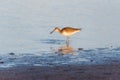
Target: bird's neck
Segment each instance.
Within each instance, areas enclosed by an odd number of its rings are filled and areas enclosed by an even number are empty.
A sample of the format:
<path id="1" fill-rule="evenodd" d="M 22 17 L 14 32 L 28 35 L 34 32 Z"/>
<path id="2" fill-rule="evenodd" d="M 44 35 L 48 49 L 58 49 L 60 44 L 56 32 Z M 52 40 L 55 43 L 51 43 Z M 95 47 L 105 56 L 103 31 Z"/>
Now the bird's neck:
<path id="1" fill-rule="evenodd" d="M 61 32 L 60 28 L 57 28 L 57 32 L 61 33 Z"/>

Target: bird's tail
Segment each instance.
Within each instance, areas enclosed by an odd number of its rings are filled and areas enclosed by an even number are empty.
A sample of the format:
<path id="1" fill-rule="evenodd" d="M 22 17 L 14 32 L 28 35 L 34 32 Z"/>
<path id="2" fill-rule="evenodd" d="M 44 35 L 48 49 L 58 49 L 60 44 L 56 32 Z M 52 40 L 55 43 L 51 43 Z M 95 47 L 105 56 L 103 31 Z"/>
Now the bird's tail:
<path id="1" fill-rule="evenodd" d="M 83 28 L 78 29 L 81 31 L 82 29 Z"/>
<path id="2" fill-rule="evenodd" d="M 83 28 L 80 28 L 76 30 L 80 31 L 83 30 L 81 29 Z"/>

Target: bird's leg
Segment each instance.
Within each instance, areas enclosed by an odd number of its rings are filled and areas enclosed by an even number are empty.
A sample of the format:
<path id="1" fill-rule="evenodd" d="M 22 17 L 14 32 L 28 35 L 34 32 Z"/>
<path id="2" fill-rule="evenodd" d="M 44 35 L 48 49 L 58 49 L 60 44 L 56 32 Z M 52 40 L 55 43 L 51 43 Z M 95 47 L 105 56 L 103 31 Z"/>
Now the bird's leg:
<path id="1" fill-rule="evenodd" d="M 67 39 L 66 44 L 68 48 L 69 46 L 69 36 L 67 36 Z"/>

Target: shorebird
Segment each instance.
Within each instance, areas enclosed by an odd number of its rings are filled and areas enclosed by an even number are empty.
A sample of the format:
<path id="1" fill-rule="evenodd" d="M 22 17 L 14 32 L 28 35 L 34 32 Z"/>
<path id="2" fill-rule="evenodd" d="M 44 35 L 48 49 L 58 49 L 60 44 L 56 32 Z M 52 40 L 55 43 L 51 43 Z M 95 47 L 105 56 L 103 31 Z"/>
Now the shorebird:
<path id="1" fill-rule="evenodd" d="M 74 34 L 81 31 L 83 29 L 79 28 L 75 28 L 69 27 L 65 27 L 61 29 L 57 27 L 51 32 L 50 33 L 51 35 L 54 31 L 58 32 L 63 35 L 67 37 L 66 43 L 68 47 L 69 45 L 69 37 Z"/>

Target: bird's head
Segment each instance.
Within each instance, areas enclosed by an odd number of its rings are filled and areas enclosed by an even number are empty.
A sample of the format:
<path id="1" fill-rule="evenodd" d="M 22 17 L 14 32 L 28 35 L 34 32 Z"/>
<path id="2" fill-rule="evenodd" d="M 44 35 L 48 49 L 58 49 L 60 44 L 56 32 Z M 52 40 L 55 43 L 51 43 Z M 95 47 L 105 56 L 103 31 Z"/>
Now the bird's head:
<path id="1" fill-rule="evenodd" d="M 59 32 L 60 32 L 60 30 L 57 26 L 53 31 L 50 32 L 51 35 L 54 31 Z"/>

